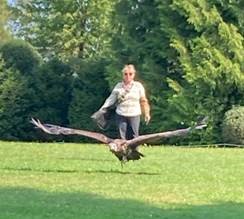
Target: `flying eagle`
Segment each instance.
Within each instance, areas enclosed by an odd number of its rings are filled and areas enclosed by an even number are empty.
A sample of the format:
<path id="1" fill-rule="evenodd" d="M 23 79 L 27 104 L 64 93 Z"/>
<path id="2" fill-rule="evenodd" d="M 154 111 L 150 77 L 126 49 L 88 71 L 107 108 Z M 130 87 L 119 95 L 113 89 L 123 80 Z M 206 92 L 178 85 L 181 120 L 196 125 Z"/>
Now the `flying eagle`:
<path id="1" fill-rule="evenodd" d="M 146 143 L 153 142 L 160 139 L 164 138 L 168 138 L 178 136 L 183 136 L 189 133 L 195 129 L 202 129 L 207 126 L 204 120 L 193 127 L 171 131 L 142 135 L 130 140 L 118 139 L 113 139 L 108 137 L 103 134 L 95 132 L 88 131 L 70 128 L 63 127 L 55 125 L 49 124 L 43 124 L 38 120 L 32 118 L 31 123 L 45 132 L 49 134 L 58 135 L 78 135 L 85 136 L 91 138 L 108 145 L 110 150 L 121 162 L 125 162 L 131 160 L 138 160 L 145 155 L 142 155 L 138 150 L 139 145 Z"/>

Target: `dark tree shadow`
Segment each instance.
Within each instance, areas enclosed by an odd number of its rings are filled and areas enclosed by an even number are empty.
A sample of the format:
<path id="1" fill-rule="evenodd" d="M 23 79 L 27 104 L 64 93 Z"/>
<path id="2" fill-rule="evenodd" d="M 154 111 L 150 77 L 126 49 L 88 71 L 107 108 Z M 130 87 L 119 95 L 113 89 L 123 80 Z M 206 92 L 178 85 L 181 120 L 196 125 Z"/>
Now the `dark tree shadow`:
<path id="1" fill-rule="evenodd" d="M 86 170 L 80 169 L 82 170 L 62 169 L 37 169 L 29 167 L 18 167 L 20 168 L 14 167 L 15 168 L 9 167 L 3 167 L 2 170 L 15 171 L 24 171 L 29 172 L 29 171 L 33 172 L 37 172 L 54 173 L 89 173 L 108 174 L 112 174 L 131 175 L 161 175 L 161 173 L 145 172 L 135 172 L 123 171 L 122 167 L 121 170 L 116 169 L 104 170 L 100 169 L 102 170 L 97 169 L 95 170 Z"/>
<path id="2" fill-rule="evenodd" d="M 110 169 L 112 170 L 93 170 L 89 171 L 89 170 L 83 172 L 90 173 L 97 173 L 112 174 L 110 173 L 114 174 L 129 175 L 161 175 L 160 173 L 146 172 L 132 172 L 120 170 L 114 170 Z"/>
<path id="3" fill-rule="evenodd" d="M 76 157 L 61 157 L 57 159 L 64 160 L 70 160 L 74 161 L 75 160 L 80 161 L 84 161 L 99 162 L 109 162 L 113 163 L 115 161 L 112 159 L 106 159 L 92 158 Z"/>
<path id="4" fill-rule="evenodd" d="M 92 194 L 82 193 L 62 193 L 54 192 L 50 193 L 44 191 L 18 187 L 14 188 L 0 188 L 0 219 L 74 219 L 78 218 L 85 219 L 103 219 L 107 218 L 120 219 L 143 219 L 147 218 L 174 219 L 242 219 L 244 214 L 244 203 L 224 202 L 226 203 L 217 203 L 209 205 L 202 205 L 198 206 L 169 204 L 162 203 L 163 208 L 156 207 L 146 203 L 135 201 L 137 200 L 113 199 L 107 199 L 103 197 Z"/>

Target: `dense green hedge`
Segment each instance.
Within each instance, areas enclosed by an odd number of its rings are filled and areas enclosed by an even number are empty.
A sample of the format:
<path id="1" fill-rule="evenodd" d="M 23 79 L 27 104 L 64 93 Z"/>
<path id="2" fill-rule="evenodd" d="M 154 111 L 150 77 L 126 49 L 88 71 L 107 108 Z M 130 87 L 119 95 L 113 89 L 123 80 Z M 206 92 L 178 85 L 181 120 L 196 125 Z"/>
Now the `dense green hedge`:
<path id="1" fill-rule="evenodd" d="M 1 50 L 2 58 L 4 59 L 6 68 L 13 67 L 15 68 L 23 74 L 28 74 L 32 73 L 34 69 L 41 61 L 41 57 L 32 46 L 24 41 L 20 40 L 12 40 L 2 45 L 0 52 Z"/>
<path id="2" fill-rule="evenodd" d="M 34 129 L 29 121 L 32 116 L 46 122 L 77 128 L 100 131 L 92 121 L 90 117 L 102 104 L 105 99 L 109 94 L 113 84 L 109 84 L 107 81 L 108 76 L 121 74 L 119 70 L 112 68 L 113 64 L 106 59 L 102 58 L 90 59 L 85 60 L 79 59 L 72 59 L 66 63 L 56 58 L 43 61 L 38 53 L 27 43 L 13 40 L 7 43 L 1 48 L 0 77 L 0 131 L 1 139 L 8 140 L 66 140 L 79 141 L 85 139 L 78 137 L 66 137 L 60 136 L 56 137 L 47 135 Z M 171 129 L 185 127 L 184 123 L 170 127 L 169 123 L 174 124 L 174 118 L 178 116 L 176 104 L 180 107 L 186 104 L 184 98 L 179 102 L 167 105 L 159 101 L 156 95 L 160 95 L 160 90 L 154 91 L 159 85 L 154 84 L 154 88 L 151 83 L 148 94 L 151 100 L 152 110 L 152 121 L 149 128 L 142 125 L 141 133 L 157 131 L 166 131 L 165 127 Z M 236 122 L 230 124 L 226 122 L 232 121 L 229 118 L 225 120 L 223 132 L 228 141 L 237 142 L 241 142 L 240 137 L 241 133 L 232 130 L 239 130 L 241 126 Z M 212 135 L 212 129 L 214 121 L 210 120 L 209 129 L 199 136 L 198 134 L 182 139 L 172 139 L 167 143 L 186 143 L 198 141 Z M 111 136 L 117 137 L 117 129 L 113 126 L 105 133 Z M 222 105 L 216 105 L 216 108 L 211 109 L 213 115 L 218 113 L 220 109 L 223 110 Z M 142 79 L 148 77 L 139 69 L 139 77 Z M 186 119 L 191 119 L 185 113 Z M 229 126 L 235 124 L 235 129 Z M 170 92 L 164 94 L 166 97 Z M 10 55 L 14 52 L 13 56 Z"/>
<path id="3" fill-rule="evenodd" d="M 144 85 L 151 104 L 152 119 L 149 126 L 142 122 L 141 129 L 141 134 L 184 128 L 194 124 L 195 120 L 200 116 L 208 116 L 209 120 L 207 129 L 184 138 L 174 138 L 165 143 L 179 144 L 200 141 L 204 143 L 220 142 L 222 138 L 221 129 L 225 112 L 237 105 L 244 106 L 244 43 L 243 6 L 241 1 L 217 0 L 166 0 L 162 1 L 154 0 L 135 0 L 111 1 L 105 0 L 100 4 L 91 1 L 81 7 L 72 0 L 64 4 L 58 1 L 35 0 L 28 4 L 20 0 L 8 8 L 12 14 L 9 28 L 14 28 L 13 38 L 19 37 L 28 41 L 31 45 L 22 40 L 2 41 L 0 51 L 1 55 L 0 68 L 0 133 L 2 139 L 18 139 L 22 140 L 41 139 L 53 139 L 53 137 L 42 134 L 33 129 L 29 121 L 32 115 L 45 121 L 73 127 L 97 130 L 90 119 L 90 115 L 97 110 L 108 95 L 113 86 L 121 79 L 121 70 L 124 64 L 131 63 L 135 65 L 138 71 L 137 77 Z M 112 135 L 118 133 L 114 127 L 105 134 Z M 4 25 L 8 26 L 3 16 Z M 41 52 L 42 58 L 37 51 Z"/>
<path id="4" fill-rule="evenodd" d="M 48 61 L 43 61 L 40 56 L 27 42 L 14 40 L 6 43 L 0 50 L 1 54 L 0 71 L 0 131 L 1 139 L 6 140 L 62 140 L 64 136 L 49 136 L 34 129 L 30 122 L 31 117 L 38 118 L 44 122 L 79 128 L 94 130 L 96 127 L 90 117 L 100 107 L 102 103 L 109 94 L 110 90 L 104 76 L 105 68 L 108 62 L 103 59 L 92 59 L 84 61 L 80 59 L 72 60 L 67 64 L 56 58 L 49 59 Z M 80 140 L 81 138 L 66 137 L 65 140 Z M 108 133 L 113 133 L 114 130 L 108 130 Z"/>
<path id="5" fill-rule="evenodd" d="M 234 107 L 225 113 L 225 117 L 223 122 L 222 135 L 224 141 L 228 143 L 243 144 L 244 146 L 244 106 L 238 106 Z"/>

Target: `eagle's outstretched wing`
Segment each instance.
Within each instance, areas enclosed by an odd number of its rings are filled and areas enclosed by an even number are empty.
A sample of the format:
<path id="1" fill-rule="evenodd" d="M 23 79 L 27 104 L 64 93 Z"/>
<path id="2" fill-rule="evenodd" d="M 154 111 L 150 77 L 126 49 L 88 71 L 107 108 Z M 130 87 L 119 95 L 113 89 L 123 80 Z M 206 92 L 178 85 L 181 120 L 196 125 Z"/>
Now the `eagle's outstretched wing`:
<path id="1" fill-rule="evenodd" d="M 179 136 L 183 136 L 191 132 L 192 130 L 197 129 L 202 129 L 206 127 L 208 125 L 204 124 L 199 124 L 201 125 L 196 125 L 195 127 L 191 127 L 183 129 L 173 130 L 175 131 L 169 131 L 158 133 L 143 135 L 137 137 L 131 140 L 128 140 L 127 142 L 128 146 L 135 147 L 136 147 L 141 144 L 145 143 L 149 143 L 154 142 L 158 140 L 163 138 L 167 138 Z"/>
<path id="2" fill-rule="evenodd" d="M 41 129 L 45 132 L 49 134 L 58 135 L 62 134 L 65 135 L 78 135 L 85 136 L 90 138 L 95 139 L 101 142 L 107 144 L 114 140 L 100 133 L 88 131 L 81 130 L 69 128 L 59 126 L 50 124 L 43 124 L 38 120 L 36 120 L 32 118 L 31 121 L 31 123 L 35 125 L 36 127 Z"/>

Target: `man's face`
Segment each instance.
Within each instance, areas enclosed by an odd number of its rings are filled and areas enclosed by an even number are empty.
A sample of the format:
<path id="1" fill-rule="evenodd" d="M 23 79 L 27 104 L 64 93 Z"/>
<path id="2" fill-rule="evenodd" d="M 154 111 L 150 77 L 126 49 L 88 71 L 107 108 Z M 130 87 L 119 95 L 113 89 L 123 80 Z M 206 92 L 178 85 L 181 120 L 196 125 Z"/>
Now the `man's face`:
<path id="1" fill-rule="evenodd" d="M 135 76 L 135 73 L 129 69 L 127 70 L 125 70 L 123 74 L 123 79 L 125 83 L 129 83 L 133 81 Z"/>

